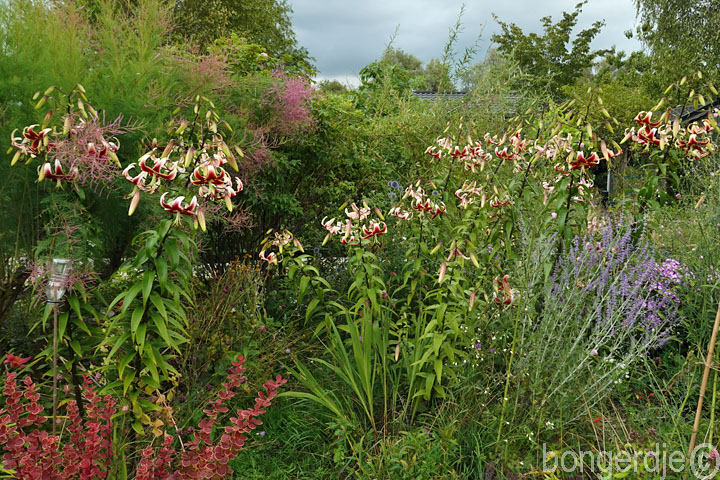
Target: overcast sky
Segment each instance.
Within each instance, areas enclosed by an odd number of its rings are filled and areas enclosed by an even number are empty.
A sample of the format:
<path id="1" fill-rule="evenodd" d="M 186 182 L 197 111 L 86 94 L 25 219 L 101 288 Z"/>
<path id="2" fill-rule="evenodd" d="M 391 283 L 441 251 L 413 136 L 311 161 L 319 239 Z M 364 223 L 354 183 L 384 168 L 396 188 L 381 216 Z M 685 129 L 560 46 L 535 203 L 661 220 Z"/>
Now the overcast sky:
<path id="1" fill-rule="evenodd" d="M 492 16 L 494 12 L 502 21 L 519 25 L 525 33 L 542 31 L 539 19 L 550 14 L 554 22 L 560 19 L 563 11 L 572 11 L 579 0 L 361 0 L 288 0 L 293 9 L 292 21 L 299 43 L 308 49 L 320 73 L 318 77 L 335 79 L 356 85 L 358 72 L 369 63 L 379 58 L 395 30 L 399 27 L 393 46 L 416 56 L 424 62 L 441 55 L 448 38 L 448 31 L 455 23 L 463 3 L 466 7 L 463 19 L 464 31 L 458 41 L 458 51 L 462 51 L 482 35 L 477 60 L 482 60 L 490 44 L 490 36 L 500 30 Z M 614 45 L 621 50 L 630 51 L 640 49 L 638 41 L 626 39 L 625 30 L 635 30 L 635 10 L 632 0 L 589 0 L 579 18 L 577 29 L 588 28 L 595 20 L 604 20 L 606 24 L 593 43 L 593 48 L 608 48 Z"/>

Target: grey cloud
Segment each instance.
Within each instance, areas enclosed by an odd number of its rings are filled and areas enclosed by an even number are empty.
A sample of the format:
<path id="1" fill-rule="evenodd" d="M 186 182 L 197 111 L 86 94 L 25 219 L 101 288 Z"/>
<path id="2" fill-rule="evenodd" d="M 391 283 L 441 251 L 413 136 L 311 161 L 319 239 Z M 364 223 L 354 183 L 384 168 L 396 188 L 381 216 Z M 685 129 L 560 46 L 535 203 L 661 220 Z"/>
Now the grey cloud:
<path id="1" fill-rule="evenodd" d="M 459 0 L 368 0 L 364 1 L 318 0 L 290 0 L 293 11 L 293 23 L 299 43 L 309 49 L 323 78 L 354 76 L 367 64 L 378 58 L 398 25 L 399 29 L 394 46 L 413 54 L 425 62 L 434 57 L 440 57 L 448 38 L 448 30 L 454 25 L 463 2 Z M 490 45 L 490 36 L 500 30 L 490 14 L 495 13 L 502 21 L 516 23 L 526 32 L 541 30 L 539 18 L 549 15 L 555 20 L 559 19 L 563 10 L 572 11 L 578 0 L 510 0 L 505 2 L 467 1 L 463 21 L 464 30 L 457 42 L 457 50 L 462 51 L 473 43 L 482 31 L 477 58 L 481 60 Z M 635 27 L 635 11 L 631 0 L 591 0 L 584 8 L 578 23 L 579 28 L 586 28 L 597 20 L 605 20 L 606 25 L 593 44 L 594 48 L 608 48 L 614 45 L 625 51 L 639 49 L 638 42 L 624 38 L 624 32 Z"/>

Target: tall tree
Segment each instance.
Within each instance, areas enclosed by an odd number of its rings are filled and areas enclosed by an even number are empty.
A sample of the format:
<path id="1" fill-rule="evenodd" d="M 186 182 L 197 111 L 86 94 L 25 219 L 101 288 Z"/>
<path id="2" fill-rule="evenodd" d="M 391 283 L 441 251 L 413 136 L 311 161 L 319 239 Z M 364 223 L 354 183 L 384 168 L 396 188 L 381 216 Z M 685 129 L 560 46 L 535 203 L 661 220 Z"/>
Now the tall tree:
<path id="1" fill-rule="evenodd" d="M 384 52 L 381 61 L 385 62 L 391 65 L 397 65 L 403 67 L 412 77 L 421 76 L 424 72 L 421 60 L 412 54 L 406 52 L 401 49 L 397 49 L 389 46 Z"/>
<path id="2" fill-rule="evenodd" d="M 290 17 L 292 10 L 286 0 L 177 0 L 174 5 L 174 20 L 177 26 L 176 35 L 204 47 L 210 44 L 216 39 L 234 33 L 252 43 L 260 44 L 268 49 L 268 53 L 278 56 L 286 56 L 291 63 L 309 63 L 309 55 L 306 49 L 298 45 Z"/>
<path id="3" fill-rule="evenodd" d="M 654 68 L 665 74 L 668 81 L 674 81 L 683 76 L 701 70 L 710 75 L 717 75 L 720 71 L 720 2 L 716 0 L 634 0 L 640 22 L 637 32 L 638 38 L 650 49 Z"/>
<path id="4" fill-rule="evenodd" d="M 526 85 L 521 85 L 532 89 L 545 88 L 552 95 L 558 95 L 562 86 L 571 84 L 593 65 L 594 60 L 605 51 L 591 49 L 590 44 L 604 25 L 603 21 L 595 21 L 591 27 L 578 33 L 571 40 L 585 1 L 577 4 L 573 13 L 563 12 L 562 19 L 555 24 L 550 16 L 541 18 L 544 34 L 529 33 L 525 34 L 520 27 L 513 23 L 504 23 L 494 16 L 503 31 L 490 37 L 500 53 L 515 60 L 524 75 L 520 77 Z"/>
<path id="5" fill-rule="evenodd" d="M 426 64 L 424 75 L 426 83 L 428 89 L 434 92 L 446 91 L 450 91 L 454 90 L 455 86 L 451 77 L 449 66 L 438 59 L 434 58 Z"/>

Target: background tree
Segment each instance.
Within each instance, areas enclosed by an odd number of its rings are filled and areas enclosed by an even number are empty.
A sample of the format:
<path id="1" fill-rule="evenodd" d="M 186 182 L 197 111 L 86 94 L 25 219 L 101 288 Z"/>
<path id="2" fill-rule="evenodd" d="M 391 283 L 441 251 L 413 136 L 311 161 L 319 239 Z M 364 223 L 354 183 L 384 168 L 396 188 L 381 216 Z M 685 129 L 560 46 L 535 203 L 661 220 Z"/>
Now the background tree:
<path id="1" fill-rule="evenodd" d="M 594 22 L 590 28 L 580 31 L 571 39 L 583 6 L 587 2 L 580 2 L 571 13 L 563 12 L 562 19 L 554 24 L 550 15 L 540 19 L 545 33 L 541 35 L 534 33 L 525 34 L 519 26 L 513 23 L 504 23 L 494 16 L 503 31 L 490 37 L 500 53 L 514 59 L 524 74 L 521 84 L 534 90 L 539 88 L 546 89 L 552 96 L 557 96 L 561 86 L 571 84 L 593 65 L 596 58 L 606 51 L 591 49 L 590 44 L 604 24 L 603 20 Z"/>
<path id="2" fill-rule="evenodd" d="M 689 2 L 677 0 L 634 0 L 640 24 L 637 30 L 637 36 L 646 45 L 650 51 L 654 67 L 672 81 L 699 70 L 711 75 L 720 72 L 720 6 L 716 0 L 696 0 Z"/>
<path id="3" fill-rule="evenodd" d="M 405 69 L 413 77 L 423 76 L 425 72 L 423 68 L 422 61 L 414 55 L 406 52 L 401 49 L 397 49 L 393 47 L 388 47 L 384 52 L 381 60 L 391 65 L 397 65 Z"/>
<path id="4" fill-rule="evenodd" d="M 425 68 L 425 73 L 424 75 L 428 89 L 434 92 L 446 91 L 450 91 L 454 90 L 455 86 L 452 80 L 449 67 L 439 59 L 433 58 L 428 63 Z"/>
<path id="5" fill-rule="evenodd" d="M 290 18 L 292 10 L 286 0 L 179 0 L 174 3 L 173 19 L 177 26 L 175 33 L 177 37 L 205 47 L 213 43 L 216 39 L 234 34 L 244 38 L 250 43 L 263 44 L 271 55 L 285 57 L 287 64 L 311 66 L 308 50 L 298 45 Z"/>

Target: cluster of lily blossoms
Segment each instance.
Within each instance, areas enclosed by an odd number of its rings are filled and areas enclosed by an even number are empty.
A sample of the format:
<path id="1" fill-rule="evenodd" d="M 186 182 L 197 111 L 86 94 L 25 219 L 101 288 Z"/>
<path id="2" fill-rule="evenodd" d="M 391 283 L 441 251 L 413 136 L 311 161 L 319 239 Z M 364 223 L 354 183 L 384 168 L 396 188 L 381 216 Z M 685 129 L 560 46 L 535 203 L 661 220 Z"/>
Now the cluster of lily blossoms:
<path id="1" fill-rule="evenodd" d="M 82 173 L 77 165 L 82 165 L 90 169 L 105 168 L 106 165 L 118 169 L 120 164 L 116 153 L 120 147 L 116 138 L 105 138 L 101 127 L 96 126 L 97 118 L 93 117 L 86 120 L 74 115 L 68 114 L 65 118 L 62 130 L 48 127 L 44 128 L 36 124 L 25 127 L 21 135 L 17 137 L 17 129 L 11 133 L 11 150 L 16 149 L 10 165 L 14 165 L 24 156 L 30 161 L 36 158 L 42 158 L 42 162 L 38 169 L 38 181 L 48 180 L 57 182 L 58 187 L 64 182 L 75 182 Z"/>
<path id="2" fill-rule="evenodd" d="M 675 118 L 671 123 L 664 123 L 662 118 L 669 118 L 669 114 L 665 114 L 659 121 L 652 121 L 652 112 L 640 112 L 635 118 L 636 123 L 640 126 L 637 131 L 633 128 L 626 130 L 623 142 L 630 140 L 644 148 L 657 147 L 661 149 L 673 145 L 684 153 L 689 159 L 699 159 L 704 158 L 711 154 L 716 148 L 711 141 L 709 134 L 714 129 L 709 119 L 704 119 L 701 123 L 695 122 L 686 127 L 681 127 L 679 119 Z"/>
<path id="3" fill-rule="evenodd" d="M 224 202 L 228 210 L 232 211 L 232 200 L 243 188 L 243 182 L 238 178 L 233 178 L 222 166 L 235 160 L 221 137 L 215 137 L 211 143 L 207 144 L 199 151 L 193 147 L 183 149 L 175 145 L 172 141 L 162 150 L 154 140 L 151 150 L 142 156 L 138 161 L 127 166 L 123 172 L 123 176 L 134 185 L 129 211 L 129 215 L 133 214 L 139 204 L 141 193 L 153 194 L 167 182 L 166 189 L 160 198 L 160 204 L 164 210 L 170 213 L 195 217 L 203 229 L 205 229 L 205 210 L 200 204 L 198 198 L 213 202 Z M 181 180 L 183 191 L 192 186 L 197 188 L 190 201 L 186 202 L 186 195 L 180 195 L 178 190 L 173 190 L 173 182 Z M 140 170 L 134 177 L 132 173 L 136 168 Z"/>
<path id="4" fill-rule="evenodd" d="M 355 202 L 350 205 L 350 209 L 345 208 L 346 220 L 341 220 L 323 218 L 321 224 L 328 232 L 323 241 L 324 245 L 332 236 L 342 234 L 341 243 L 348 246 L 360 246 L 362 242 L 371 240 L 376 241 L 378 237 L 387 233 L 387 226 L 379 209 L 375 208 L 371 210 L 367 203 L 363 202 L 363 205 L 359 207 Z M 375 212 L 376 218 L 370 215 Z"/>
<path id="5" fill-rule="evenodd" d="M 293 247 L 301 252 L 304 252 L 303 246 L 300 242 L 288 229 L 281 232 L 273 232 L 271 229 L 268 233 L 268 237 L 262 242 L 262 249 L 259 254 L 259 258 L 271 265 L 278 265 L 279 261 L 279 256 L 282 255 L 284 250 L 288 250 L 289 246 Z M 272 249 L 274 251 L 268 251 Z"/>

